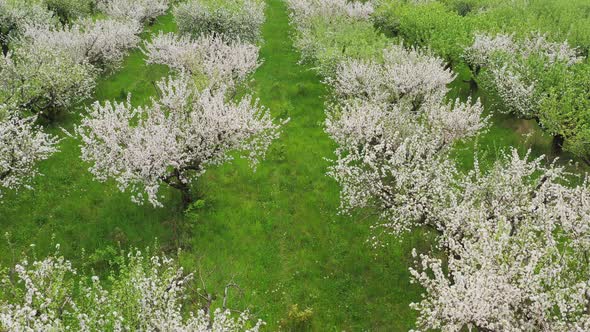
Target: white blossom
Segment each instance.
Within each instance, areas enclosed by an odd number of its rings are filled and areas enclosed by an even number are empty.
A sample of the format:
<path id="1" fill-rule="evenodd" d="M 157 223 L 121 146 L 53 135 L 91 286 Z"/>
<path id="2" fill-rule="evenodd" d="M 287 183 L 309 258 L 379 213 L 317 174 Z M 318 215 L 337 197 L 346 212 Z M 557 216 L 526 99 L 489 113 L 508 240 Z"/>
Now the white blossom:
<path id="1" fill-rule="evenodd" d="M 227 0 L 222 2 L 218 2 L 203 0 L 189 0 L 189 1 L 181 3 L 175 7 L 174 14 L 179 30 L 183 34 L 188 34 L 196 37 L 205 34 L 222 34 L 229 38 L 233 38 L 252 43 L 258 42 L 261 38 L 261 27 L 265 19 L 264 14 L 265 2 L 260 0 Z"/>
<path id="2" fill-rule="evenodd" d="M 440 259 L 421 254 L 417 267 L 411 270 L 413 276 L 426 290 L 423 300 L 412 305 L 421 313 L 417 324 L 424 329 L 440 329 L 444 331 L 459 331 L 465 328 L 510 331 L 582 331 L 588 328 L 590 321 L 588 312 L 590 288 L 587 258 L 590 242 L 590 193 L 587 182 L 573 187 L 567 184 L 568 173 L 556 165 L 543 166 L 541 158 L 531 161 L 527 154 L 523 159 L 513 150 L 512 154 L 503 158 L 487 173 L 476 168 L 468 174 L 460 177 L 451 185 L 458 189 L 451 192 L 454 196 L 444 208 L 431 215 L 440 232 L 441 244 L 448 257 L 447 270 Z"/>
<path id="3" fill-rule="evenodd" d="M 305 26 L 307 21 L 316 17 L 321 17 L 328 18 L 345 16 L 351 19 L 368 20 L 375 10 L 371 2 L 367 2 L 340 0 L 289 0 L 288 4 L 291 11 L 291 21 L 297 26 Z"/>
<path id="4" fill-rule="evenodd" d="M 166 65 L 180 72 L 184 71 L 198 77 L 205 76 L 208 86 L 216 86 L 220 84 L 227 86 L 232 86 L 242 81 L 259 67 L 258 55 L 259 47 L 251 44 L 241 42 L 237 40 L 229 40 L 218 34 L 203 35 L 196 39 L 186 36 L 178 37 L 171 33 L 165 34 L 161 32 L 157 35 L 153 35 L 150 42 L 146 42 L 143 50 L 147 57 L 147 62 Z"/>
<path id="5" fill-rule="evenodd" d="M 158 16 L 165 14 L 169 5 L 169 0 L 97 0 L 97 8 L 113 18 L 129 20 L 134 20 L 140 23 L 143 23 L 153 21 Z"/>
<path id="6" fill-rule="evenodd" d="M 88 62 L 100 68 L 113 68 L 118 67 L 129 50 L 137 46 L 140 40 L 138 35 L 142 30 L 136 21 L 123 21 L 112 19 L 98 20 L 82 19 L 69 26 L 64 26 L 60 28 L 51 28 L 46 26 L 28 25 L 24 32 L 24 39 L 19 43 L 27 43 L 43 49 L 50 50 L 57 53 L 62 52 L 70 56 L 77 63 L 83 63 Z"/>
<path id="7" fill-rule="evenodd" d="M 547 58 L 550 64 L 557 62 L 562 62 L 571 65 L 582 62 L 584 58 L 578 54 L 578 50 L 570 46 L 567 41 L 559 42 L 553 42 L 549 40 L 546 35 L 538 32 L 533 32 L 531 35 L 524 39 L 520 47 L 520 52 L 525 58 L 537 54 L 541 54 Z"/>
<path id="8" fill-rule="evenodd" d="M 241 151 L 254 167 L 263 156 L 269 145 L 278 135 L 280 125 L 274 124 L 268 110 L 261 106 L 249 96 L 245 96 L 238 102 L 226 101 L 224 89 L 198 91 L 189 77 L 182 75 L 177 79 L 170 78 L 157 83 L 162 98 L 152 100 L 152 105 L 134 108 L 129 102 L 107 102 L 103 105 L 96 103 L 88 110 L 89 114 L 82 121 L 77 130 L 82 140 L 82 158 L 93 164 L 90 170 L 100 182 L 113 177 L 122 191 L 128 189 L 135 194 L 134 201 L 142 202 L 145 194 L 152 205 L 161 206 L 158 194 L 160 184 L 164 182 L 185 192 L 190 181 L 203 173 L 208 166 L 232 160 L 231 151 Z"/>
<path id="9" fill-rule="evenodd" d="M 464 57 L 476 76 L 480 79 L 481 83 L 495 93 L 504 106 L 503 111 L 513 113 L 520 117 L 529 118 L 538 118 L 539 107 L 545 85 L 553 83 L 538 84 L 543 80 L 552 76 L 545 74 L 557 64 L 564 64 L 566 68 L 582 61 L 583 57 L 579 56 L 577 50 L 569 46 L 567 42 L 558 43 L 549 41 L 545 35 L 538 33 L 533 33 L 522 40 L 515 41 L 513 35 L 499 34 L 493 37 L 485 34 L 476 34 L 473 45 L 466 49 Z M 483 68 L 488 69 L 480 75 Z"/>
<path id="10" fill-rule="evenodd" d="M 505 34 L 499 34 L 492 36 L 482 33 L 475 34 L 474 41 L 472 45 L 466 48 L 464 56 L 467 62 L 474 67 L 483 67 L 491 64 L 495 61 L 494 56 L 497 53 L 522 56 L 525 58 L 532 56 L 543 56 L 547 58 L 549 64 L 556 62 L 563 62 L 569 65 L 583 61 L 583 58 L 579 56 L 576 49 L 571 47 L 567 42 L 550 42 L 545 35 L 537 32 L 533 32 L 527 37 L 520 41 L 515 41 L 513 35 Z"/>
<path id="11" fill-rule="evenodd" d="M 60 257 L 49 257 L 42 261 L 35 261 L 31 263 L 25 259 L 14 267 L 15 276 L 11 278 L 3 273 L 0 282 L 4 290 L 0 293 L 11 291 L 15 293 L 14 300 L 10 302 L 0 301 L 0 327 L 7 330 L 16 332 L 33 331 L 52 331 L 65 330 L 65 326 L 60 314 L 61 308 L 70 304 L 69 294 L 72 286 L 71 275 L 76 273 L 70 262 Z"/>
<path id="12" fill-rule="evenodd" d="M 146 257 L 139 251 L 135 251 L 122 258 L 119 262 L 120 269 L 110 277 L 110 288 L 103 287 L 98 277 L 93 277 L 89 280 L 83 276 L 77 287 L 75 280 L 78 273 L 71 263 L 60 256 L 51 256 L 41 261 L 29 262 L 26 258 L 17 264 L 11 271 L 0 269 L 0 282 L 2 286 L 0 293 L 0 327 L 12 331 L 61 331 L 65 330 L 88 331 L 129 331 L 134 330 L 147 331 L 236 332 L 240 331 L 257 332 L 265 324 L 261 321 L 251 322 L 248 310 L 237 316 L 229 310 L 223 308 L 191 310 L 185 318 L 186 305 L 193 274 L 185 274 L 175 261 L 165 256 Z"/>
<path id="13" fill-rule="evenodd" d="M 327 107 L 326 131 L 337 142 L 336 159 L 328 174 L 337 180 L 341 187 L 341 208 L 344 213 L 353 208 L 373 207 L 381 217 L 382 224 L 376 226 L 389 232 L 400 233 L 426 221 L 427 215 L 446 200 L 449 182 L 456 172 L 455 166 L 448 159 L 448 152 L 455 142 L 476 135 L 486 125 L 486 120 L 482 118 L 483 108 L 480 102 L 446 102 L 447 85 L 456 77 L 451 71 L 445 68 L 442 60 L 415 49 L 405 50 L 400 44 L 386 49 L 383 63 L 363 61 L 346 61 L 339 66 L 334 79 L 328 79 L 335 93 L 335 101 Z"/>
<path id="14" fill-rule="evenodd" d="M 447 85 L 453 81 L 455 76 L 450 69 L 445 69 L 443 59 L 415 49 L 406 50 L 402 45 L 394 45 L 384 50 L 383 64 L 373 61 L 349 60 L 340 64 L 333 79 L 328 79 L 328 83 L 333 86 L 336 97 L 342 99 L 359 98 L 375 102 L 381 102 L 403 104 L 407 104 L 415 109 L 419 108 L 423 103 L 427 102 L 436 104 L 442 100 L 448 91 Z"/>
<path id="15" fill-rule="evenodd" d="M 90 96 L 95 85 L 96 69 L 86 62 L 80 63 L 75 61 L 64 51 L 59 52 L 34 44 L 30 44 L 25 47 L 18 47 L 14 51 L 0 57 L 0 74 L 3 78 L 0 82 L 0 102 L 13 104 L 20 108 L 40 114 L 49 118 L 59 110 L 67 109 Z"/>
<path id="16" fill-rule="evenodd" d="M 492 60 L 492 56 L 497 52 L 503 52 L 509 54 L 513 54 L 517 48 L 513 35 L 505 34 L 498 34 L 494 36 L 491 36 L 487 34 L 477 33 L 475 35 L 473 44 L 466 48 L 464 56 L 467 62 L 474 68 L 480 68 L 489 64 Z"/>
<path id="17" fill-rule="evenodd" d="M 12 1 L 0 0 L 0 43 L 5 46 L 8 44 L 9 39 L 18 37 L 24 30 L 27 25 L 50 26 L 56 23 L 52 12 L 48 10 L 42 3 L 34 2 L 33 3 L 17 1 Z"/>
<path id="18" fill-rule="evenodd" d="M 39 126 L 34 125 L 35 117 L 24 118 L 20 118 L 13 112 L 7 110 L 5 105 L 0 105 L 0 189 L 18 189 L 22 187 L 27 187 L 33 177 L 37 175 L 38 171 L 36 166 L 39 161 L 44 160 L 57 151 L 57 144 L 59 140 L 54 136 L 44 133 Z M 3 192 L 0 190 L 0 197 Z"/>
<path id="19" fill-rule="evenodd" d="M 532 80 L 525 76 L 526 70 L 521 66 L 515 65 L 511 66 L 503 65 L 505 66 L 492 67 L 489 72 L 490 80 L 492 88 L 501 100 L 507 111 L 515 114 L 520 117 L 527 118 L 532 118 L 536 116 L 540 100 L 536 97 L 536 81 Z"/>

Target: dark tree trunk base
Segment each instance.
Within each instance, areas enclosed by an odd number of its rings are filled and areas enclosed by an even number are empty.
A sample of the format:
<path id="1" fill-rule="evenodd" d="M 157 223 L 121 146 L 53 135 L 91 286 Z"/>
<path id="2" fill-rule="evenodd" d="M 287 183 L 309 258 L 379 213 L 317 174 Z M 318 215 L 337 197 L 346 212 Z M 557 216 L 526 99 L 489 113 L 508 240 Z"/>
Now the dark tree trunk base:
<path id="1" fill-rule="evenodd" d="M 554 155 L 558 155 L 562 153 L 563 151 L 564 137 L 561 135 L 555 135 L 553 136 L 552 145 L 552 154 Z"/>
<path id="2" fill-rule="evenodd" d="M 193 198 L 189 188 L 186 185 L 186 188 L 181 189 L 182 201 L 182 205 L 184 211 L 193 201 Z"/>
<path id="3" fill-rule="evenodd" d="M 472 78 L 467 82 L 469 83 L 470 91 L 473 93 L 477 92 L 479 88 L 479 87 L 475 79 L 473 78 Z"/>

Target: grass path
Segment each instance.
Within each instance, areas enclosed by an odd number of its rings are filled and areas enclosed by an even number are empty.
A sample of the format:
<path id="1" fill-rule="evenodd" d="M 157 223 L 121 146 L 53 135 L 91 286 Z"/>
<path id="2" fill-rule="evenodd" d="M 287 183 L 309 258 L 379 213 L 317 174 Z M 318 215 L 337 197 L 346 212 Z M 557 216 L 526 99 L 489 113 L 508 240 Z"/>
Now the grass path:
<path id="1" fill-rule="evenodd" d="M 410 249 L 419 240 L 410 239 L 403 244 L 393 243 L 384 256 L 374 258 L 375 251 L 367 246 L 369 220 L 362 222 L 337 215 L 339 189 L 336 183 L 324 174 L 335 146 L 323 130 L 325 88 L 316 74 L 308 67 L 297 64 L 299 56 L 292 46 L 285 4 L 280 0 L 269 0 L 263 33 L 265 42 L 260 53 L 264 63 L 255 75 L 254 88 L 262 103 L 270 108 L 275 116 L 291 119 L 279 140 L 274 143 L 267 158 L 254 174 L 242 162 L 207 172 L 198 189 L 206 195 L 205 208 L 200 215 L 192 243 L 192 252 L 201 253 L 209 269 L 218 267 L 217 280 L 220 286 L 239 270 L 236 280 L 248 291 L 243 302 L 254 304 L 273 330 L 280 318 L 285 316 L 290 305 L 298 304 L 300 309 L 313 308 L 313 329 L 318 331 L 343 330 L 407 330 L 414 318 L 408 307 L 410 300 L 418 299 L 418 289 L 409 285 L 407 268 Z"/>
<path id="2" fill-rule="evenodd" d="M 196 188 L 203 196 L 204 205 L 194 216 L 186 217 L 179 211 L 179 194 L 166 190 L 165 208 L 157 209 L 147 206 L 137 206 L 130 202 L 128 194 L 119 193 L 113 183 L 102 184 L 94 181 L 79 158 L 78 142 L 67 138 L 61 145 L 62 151 L 40 166 L 45 176 L 35 179 L 34 190 L 7 195 L 0 209 L 0 230 L 11 233 L 15 249 L 20 250 L 35 242 L 40 254 L 51 252 L 51 242 L 60 243 L 65 256 L 79 263 L 81 248 L 91 253 L 99 248 L 99 254 L 90 257 L 90 265 L 100 267 L 110 256 L 109 248 L 150 245 L 156 236 L 164 248 L 173 248 L 171 225 L 175 222 L 193 226 L 183 237 L 182 263 L 188 268 L 199 266 L 212 273 L 206 278 L 209 288 L 219 291 L 232 278 L 244 291 L 243 297 L 233 296 L 229 305 L 240 308 L 248 304 L 259 317 L 268 322 L 268 331 L 275 331 L 293 304 L 297 304 L 300 309 L 311 308 L 313 313 L 308 329 L 316 331 L 407 331 L 416 317 L 407 304 L 419 298 L 420 289 L 409 284 L 410 251 L 413 246 L 423 248 L 429 245 L 414 234 L 401 243 L 394 242 L 387 249 L 375 251 L 365 242 L 370 237 L 369 226 L 374 220 L 364 216 L 342 217 L 337 214 L 339 189 L 337 184 L 325 175 L 334 146 L 323 130 L 325 88 L 316 74 L 308 67 L 297 64 L 300 55 L 292 48 L 286 7 L 282 0 L 268 0 L 267 19 L 263 32 L 265 42 L 260 53 L 264 63 L 255 75 L 252 85 L 256 95 L 278 117 L 291 119 L 255 173 L 241 160 L 208 171 L 196 184 Z M 154 93 L 152 82 L 167 74 L 164 67 L 145 65 L 142 54 L 137 50 L 127 58 L 121 71 L 100 81 L 95 99 L 122 99 L 128 92 L 132 93 L 134 103 L 146 103 Z M 168 15 L 158 19 L 143 35 L 159 30 L 176 31 L 173 19 Z M 63 120 L 60 125 L 70 129 L 76 121 L 76 115 Z M 6 252 L 6 243 L 1 243 L 0 250 Z M 10 260 L 5 254 L 0 260 L 6 262 Z"/>

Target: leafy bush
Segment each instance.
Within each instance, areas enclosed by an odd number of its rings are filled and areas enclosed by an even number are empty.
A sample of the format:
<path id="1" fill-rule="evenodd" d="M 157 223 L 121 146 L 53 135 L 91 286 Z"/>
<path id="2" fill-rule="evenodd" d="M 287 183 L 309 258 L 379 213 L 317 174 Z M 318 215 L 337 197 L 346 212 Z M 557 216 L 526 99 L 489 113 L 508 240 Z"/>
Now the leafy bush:
<path id="1" fill-rule="evenodd" d="M 302 51 L 302 60 L 315 63 L 319 72 L 324 76 L 331 76 L 334 74 L 338 64 L 347 59 L 380 59 L 383 51 L 391 42 L 387 37 L 375 31 L 370 21 L 357 21 L 353 23 L 344 19 L 334 19 L 329 22 L 319 17 L 312 21 L 313 28 L 301 32 L 293 44 Z"/>
<path id="2" fill-rule="evenodd" d="M 402 38 L 407 44 L 422 47 L 428 47 L 452 65 L 456 64 L 462 61 L 463 50 L 472 43 L 474 31 L 481 26 L 478 17 L 463 17 L 441 4 L 436 2 L 418 5 L 404 4 L 397 2 L 391 2 L 378 8 L 375 15 L 375 23 L 383 32 Z"/>
<path id="3" fill-rule="evenodd" d="M 575 66 L 563 76 L 561 80 L 549 89 L 546 97 L 541 100 L 539 114 L 540 120 L 546 130 L 556 137 L 556 141 L 553 146 L 558 149 L 562 147 L 580 158 L 586 163 L 590 164 L 590 66 L 587 64 L 580 64 Z M 557 144 L 563 144 L 563 146 L 554 146 Z"/>
<path id="4" fill-rule="evenodd" d="M 93 0 L 45 0 L 47 7 L 57 15 L 62 23 L 70 23 L 75 19 L 82 16 L 86 15 L 90 12 L 92 8 Z"/>
<path id="5" fill-rule="evenodd" d="M 165 13 L 170 2 L 169 0 L 97 0 L 97 8 L 111 17 L 128 20 L 135 20 L 141 23 L 150 23 L 154 21 L 156 17 Z"/>
<path id="6" fill-rule="evenodd" d="M 364 60 L 380 59 L 383 51 L 391 42 L 386 36 L 376 31 L 372 23 L 369 19 L 373 11 L 372 5 L 359 2 L 350 2 L 335 0 L 328 1 L 306 0 L 289 0 L 291 24 L 297 27 L 293 45 L 301 51 L 302 61 L 316 64 L 318 71 L 324 76 L 329 77 L 334 75 L 338 64 L 347 59 Z"/>
<path id="7" fill-rule="evenodd" d="M 313 317 L 313 309 L 309 307 L 303 310 L 299 309 L 298 304 L 295 304 L 290 307 L 286 317 L 281 320 L 280 324 L 281 328 L 290 331 L 306 331 L 310 329 L 311 324 Z"/>

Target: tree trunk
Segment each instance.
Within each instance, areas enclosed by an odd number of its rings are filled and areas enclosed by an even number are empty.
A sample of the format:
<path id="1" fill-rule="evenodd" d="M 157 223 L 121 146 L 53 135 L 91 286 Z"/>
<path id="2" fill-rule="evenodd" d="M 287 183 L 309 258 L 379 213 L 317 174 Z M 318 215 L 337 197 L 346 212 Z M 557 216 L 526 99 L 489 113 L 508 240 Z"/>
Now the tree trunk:
<path id="1" fill-rule="evenodd" d="M 471 77 L 470 81 L 469 79 L 469 84 L 470 90 L 473 94 L 474 93 L 478 91 L 478 86 L 477 82 L 474 77 Z"/>
<path id="2" fill-rule="evenodd" d="M 565 138 L 561 135 L 558 134 L 553 136 L 552 145 L 552 151 L 553 155 L 557 155 L 561 154 L 563 150 L 563 146 Z"/>
<path id="3" fill-rule="evenodd" d="M 167 177 L 161 180 L 166 183 L 170 186 L 180 191 L 182 198 L 182 204 L 183 210 L 187 208 L 193 199 L 189 183 L 184 183 L 180 178 L 180 174 L 178 170 L 176 170 Z"/>
<path id="4" fill-rule="evenodd" d="M 183 210 L 187 208 L 190 204 L 192 201 L 192 195 L 189 186 L 186 184 L 182 184 L 180 189 L 182 197 L 182 202 Z"/>

